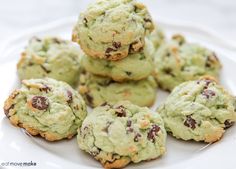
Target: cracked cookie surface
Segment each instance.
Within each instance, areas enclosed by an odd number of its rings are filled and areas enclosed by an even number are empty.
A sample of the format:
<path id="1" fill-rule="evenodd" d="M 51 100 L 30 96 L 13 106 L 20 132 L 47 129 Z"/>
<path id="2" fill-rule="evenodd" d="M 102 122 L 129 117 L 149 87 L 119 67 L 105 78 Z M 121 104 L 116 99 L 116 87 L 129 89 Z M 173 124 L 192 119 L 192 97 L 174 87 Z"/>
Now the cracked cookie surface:
<path id="1" fill-rule="evenodd" d="M 155 159 L 164 154 L 166 150 L 165 146 L 166 142 L 166 133 L 163 121 L 158 113 L 154 113 L 149 109 L 145 107 L 140 107 L 132 104 L 126 101 L 122 101 L 112 105 L 106 103 L 94 109 L 87 117 L 84 121 L 81 128 L 78 131 L 77 137 L 79 148 L 87 152 L 99 161 L 100 161 L 105 168 L 122 168 L 131 162 L 136 163 Z"/>
<path id="2" fill-rule="evenodd" d="M 162 44 L 155 54 L 155 77 L 160 87 L 165 90 L 170 91 L 176 86 L 186 81 L 199 79 L 199 77 L 209 75 L 218 78 L 221 67 L 221 63 L 215 53 L 209 50 L 208 49 L 197 44 L 191 43 L 186 42 L 183 36 L 179 35 L 174 35 L 170 41 Z"/>
<path id="3" fill-rule="evenodd" d="M 86 105 L 84 101 L 80 95 L 73 89 L 69 85 L 64 82 L 57 81 L 49 78 L 41 79 L 22 80 L 22 87 L 14 91 L 5 102 L 4 107 L 4 111 L 6 115 L 12 124 L 24 128 L 30 135 L 40 135 L 47 140 L 52 141 L 60 140 L 66 138 L 70 139 L 75 135 L 77 130 L 81 125 L 83 121 L 87 114 Z"/>
<path id="4" fill-rule="evenodd" d="M 97 0 L 95 3 L 90 5 L 87 10 L 80 14 L 78 21 L 73 30 L 72 40 L 79 43 L 84 52 L 89 56 L 102 59 L 113 60 L 118 60 L 128 56 L 129 53 L 136 53 L 142 51 L 145 44 L 144 37 L 148 34 L 154 29 L 154 25 L 151 17 L 145 6 L 141 3 L 134 0 Z"/>
<path id="5" fill-rule="evenodd" d="M 219 140 L 223 135 L 226 129 L 231 126 L 235 122 L 236 118 L 236 98 L 230 94 L 213 80 L 208 78 L 194 81 L 185 82 L 176 87 L 168 97 L 166 100 L 157 110 L 161 115 L 164 121 L 166 130 L 171 133 L 174 137 L 179 138 L 185 140 L 190 140 L 210 142 L 214 142 Z"/>
<path id="6" fill-rule="evenodd" d="M 80 68 L 79 57 L 81 54 L 81 50 L 76 45 L 69 41 L 67 41 L 54 37 L 48 37 L 42 39 L 35 37 L 30 40 L 28 45 L 25 50 L 21 55 L 21 58 L 17 64 L 17 68 L 18 74 L 21 80 L 25 79 L 38 78 L 42 78 L 46 77 L 53 78 L 57 80 L 64 81 L 73 86 L 78 82 L 78 76 Z"/>

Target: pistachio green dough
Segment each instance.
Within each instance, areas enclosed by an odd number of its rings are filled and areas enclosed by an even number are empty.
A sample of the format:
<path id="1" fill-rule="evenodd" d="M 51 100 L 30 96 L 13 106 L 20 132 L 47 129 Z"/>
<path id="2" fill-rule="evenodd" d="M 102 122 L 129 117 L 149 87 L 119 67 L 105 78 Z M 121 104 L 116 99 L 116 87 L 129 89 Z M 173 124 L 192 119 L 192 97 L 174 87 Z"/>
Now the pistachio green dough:
<path id="1" fill-rule="evenodd" d="M 82 57 L 81 65 L 83 66 L 85 70 L 89 72 L 97 75 L 109 77 L 116 81 L 138 80 L 146 78 L 154 71 L 154 57 L 153 57 L 155 50 L 153 43 L 150 40 L 146 39 L 146 43 L 143 52 L 138 53 L 134 54 L 129 54 L 129 56 L 123 59 L 116 61 L 111 61 L 103 59 L 97 59 L 87 56 L 86 55 Z"/>
<path id="2" fill-rule="evenodd" d="M 128 100 L 132 102 L 134 104 L 136 104 L 140 106 L 150 106 L 154 103 L 156 96 L 156 90 L 157 86 L 155 81 L 153 77 L 151 76 L 145 79 L 138 81 L 129 81 L 121 83 L 113 81 L 112 79 L 104 77 L 93 75 L 89 73 L 84 73 L 86 74 L 81 74 L 80 79 L 79 91 L 84 98 L 87 104 L 93 107 L 99 106 L 105 102 L 112 103 L 116 103 L 117 101 Z"/>
<path id="3" fill-rule="evenodd" d="M 35 37 L 30 40 L 28 45 L 25 50 L 22 54 L 20 61 L 18 62 L 17 69 L 19 77 L 22 81 L 24 79 L 39 78 L 48 77 L 53 78 L 57 80 L 64 81 L 73 86 L 78 82 L 78 77 L 80 66 L 79 61 L 79 57 L 81 54 L 79 47 L 75 45 L 71 42 L 63 40 L 58 38 L 52 37 L 41 39 Z"/>
<path id="4" fill-rule="evenodd" d="M 218 78 L 219 73 L 221 68 L 221 64 L 217 57 L 215 53 L 197 44 L 185 42 L 184 37 L 177 35 L 172 37 L 173 38 L 169 42 L 163 43 L 156 53 L 155 56 L 155 77 L 159 85 L 162 89 L 170 91 L 176 86 L 183 82 L 191 80 L 195 80 L 202 76 L 206 76 L 209 75 Z"/>
<path id="5" fill-rule="evenodd" d="M 236 98 L 228 92 L 215 82 L 209 79 L 200 79 L 202 80 L 190 81 L 181 84 L 174 89 L 163 104 L 157 110 L 161 115 L 164 121 L 166 130 L 176 137 L 185 140 L 193 140 L 198 141 L 213 142 L 217 141 L 222 137 L 224 132 L 226 128 L 230 127 L 235 122 L 236 118 Z"/>
<path id="6" fill-rule="evenodd" d="M 149 109 L 145 107 L 140 107 L 132 104 L 126 101 L 116 103 L 115 105 L 103 104 L 105 105 L 95 108 L 87 117 L 84 121 L 81 128 L 78 131 L 78 135 L 77 137 L 79 148 L 87 152 L 102 163 L 105 168 L 121 168 L 131 162 L 137 163 L 143 161 L 155 159 L 165 153 L 166 135 L 166 130 L 165 132 L 163 121 L 158 113 L 154 113 Z"/>
<path id="7" fill-rule="evenodd" d="M 80 95 L 73 89 L 69 85 L 64 82 L 57 81 L 49 78 L 39 79 L 23 80 L 21 88 L 14 91 L 5 102 L 4 108 L 6 116 L 7 116 L 13 125 L 22 127 L 26 129 L 30 134 L 35 135 L 39 134 L 47 140 L 52 141 L 59 140 L 65 138 L 70 138 L 75 135 L 77 130 L 81 125 L 83 121 L 87 114 L 86 105 L 84 101 Z"/>
<path id="8" fill-rule="evenodd" d="M 140 52 L 143 48 L 145 44 L 144 40 L 145 36 L 153 30 L 154 26 L 150 15 L 145 6 L 141 3 L 134 0 L 98 0 L 92 4 L 82 13 L 81 13 L 77 23 L 74 28 L 72 38 L 72 40 L 79 43 L 84 52 L 88 55 L 92 57 L 105 59 L 110 60 L 118 60 L 128 56 L 129 53 L 135 53 Z"/>

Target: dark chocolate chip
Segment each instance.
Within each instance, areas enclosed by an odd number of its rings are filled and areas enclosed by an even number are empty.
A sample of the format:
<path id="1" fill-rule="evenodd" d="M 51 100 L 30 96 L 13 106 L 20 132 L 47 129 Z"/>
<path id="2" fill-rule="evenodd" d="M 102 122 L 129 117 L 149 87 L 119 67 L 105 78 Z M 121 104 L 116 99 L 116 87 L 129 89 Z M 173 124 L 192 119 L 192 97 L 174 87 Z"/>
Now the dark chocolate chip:
<path id="1" fill-rule="evenodd" d="M 108 47 L 105 52 L 105 56 L 108 58 L 112 55 L 110 53 L 114 51 L 116 51 L 118 50 Z"/>
<path id="2" fill-rule="evenodd" d="M 83 21 L 84 24 L 87 28 L 88 24 L 87 26 L 88 21 L 87 18 L 84 18 Z"/>
<path id="3" fill-rule="evenodd" d="M 117 49 L 121 47 L 121 42 L 113 42 L 112 45 L 114 47 Z"/>
<path id="4" fill-rule="evenodd" d="M 169 57 L 171 56 L 171 53 L 169 52 L 167 52 L 166 56 Z"/>
<path id="5" fill-rule="evenodd" d="M 34 96 L 32 99 L 32 107 L 33 107 L 39 110 L 47 110 L 48 106 L 49 106 L 49 102 L 47 98 L 43 96 Z"/>
<path id="6" fill-rule="evenodd" d="M 42 93 L 42 91 L 47 93 L 52 90 L 51 89 L 51 88 L 46 85 L 42 85 L 44 86 L 38 89 L 41 91 Z"/>
<path id="7" fill-rule="evenodd" d="M 106 102 L 103 103 L 99 106 L 105 106 L 109 104 Z"/>
<path id="8" fill-rule="evenodd" d="M 171 77 L 175 77 L 175 75 L 173 73 L 171 68 L 166 68 L 162 70 L 164 71 L 162 72 L 164 72 L 168 75 L 173 76 Z"/>
<path id="9" fill-rule="evenodd" d="M 85 94 L 86 100 L 91 104 L 93 104 L 93 98 L 90 94 L 86 93 Z"/>
<path id="10" fill-rule="evenodd" d="M 64 43 L 66 42 L 57 38 L 53 38 L 53 40 L 52 38 L 53 42 L 59 44 Z"/>
<path id="11" fill-rule="evenodd" d="M 134 46 L 139 43 L 139 41 L 135 41 L 131 43 L 129 49 L 129 53 L 132 53 L 136 50 L 134 50 Z"/>
<path id="12" fill-rule="evenodd" d="M 134 138 L 134 142 L 138 142 L 141 137 L 141 134 L 137 133 Z"/>
<path id="13" fill-rule="evenodd" d="M 202 95 L 206 97 L 208 99 L 211 97 L 215 96 L 217 94 L 213 91 L 208 89 L 204 89 L 206 90 L 203 90 Z"/>
<path id="14" fill-rule="evenodd" d="M 184 125 L 192 129 L 195 129 L 196 127 L 196 121 L 190 116 L 192 115 L 187 115 L 185 121 L 184 120 Z"/>
<path id="15" fill-rule="evenodd" d="M 166 68 L 162 70 L 167 74 L 171 74 L 172 73 L 172 69 L 170 68 Z"/>
<path id="16" fill-rule="evenodd" d="M 116 114 L 118 117 L 126 117 L 126 114 L 125 107 L 121 105 L 115 108 Z"/>
<path id="17" fill-rule="evenodd" d="M 46 73 L 50 73 L 51 71 L 46 69 L 43 65 L 40 65 L 40 66 Z"/>
<path id="18" fill-rule="evenodd" d="M 234 124 L 234 122 L 229 120 L 227 120 L 224 122 L 225 128 L 226 129 L 230 127 Z"/>
<path id="19" fill-rule="evenodd" d="M 154 124 L 153 124 L 147 135 L 148 140 L 151 140 L 153 143 L 155 140 L 155 136 L 157 136 L 157 134 L 160 129 L 160 127 L 158 125 Z"/>
<path id="20" fill-rule="evenodd" d="M 126 71 L 125 72 L 129 77 L 132 73 L 133 72 Z"/>
<path id="21" fill-rule="evenodd" d="M 149 18 L 144 18 L 144 21 L 147 22 L 151 22 L 153 21 Z"/>
<path id="22" fill-rule="evenodd" d="M 126 129 L 128 135 L 128 133 L 131 133 L 135 130 L 133 128 L 129 127 Z"/>
<path id="23" fill-rule="evenodd" d="M 72 103 L 73 99 L 73 95 L 71 91 L 67 90 L 67 102 L 68 104 Z"/>
<path id="24" fill-rule="evenodd" d="M 10 109 L 13 109 L 14 108 L 14 104 L 12 104 L 8 109 L 4 109 L 4 112 L 8 119 L 10 117 L 9 114 Z"/>
<path id="25" fill-rule="evenodd" d="M 127 127 L 131 127 L 132 123 L 132 121 L 131 120 L 127 120 Z"/>

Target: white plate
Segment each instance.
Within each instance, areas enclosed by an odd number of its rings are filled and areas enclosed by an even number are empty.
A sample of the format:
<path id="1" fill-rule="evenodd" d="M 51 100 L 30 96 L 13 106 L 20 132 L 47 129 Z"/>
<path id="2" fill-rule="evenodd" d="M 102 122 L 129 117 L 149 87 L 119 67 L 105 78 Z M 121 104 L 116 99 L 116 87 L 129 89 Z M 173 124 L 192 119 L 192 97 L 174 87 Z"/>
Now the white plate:
<path id="1" fill-rule="evenodd" d="M 87 154 L 79 150 L 76 143 L 76 139 L 69 140 L 52 143 L 46 141 L 38 137 L 32 137 L 28 135 L 21 129 L 13 127 L 5 116 L 3 112 L 0 112 L 0 168 L 10 164 L 9 162 L 13 162 L 11 166 L 15 168 L 20 162 L 33 162 L 37 164 L 33 168 L 53 169 L 68 168 L 72 169 L 101 168 L 100 164 Z M 232 126 L 225 134 L 222 140 L 212 145 L 201 143 L 180 141 L 168 136 L 167 143 L 167 153 L 159 159 L 148 162 L 143 162 L 139 164 L 130 164 L 127 168 L 145 169 L 150 168 L 175 169 L 180 168 L 192 169 L 207 168 L 222 169 L 220 168 L 232 169 L 236 167 L 235 163 L 236 151 L 236 126 Z M 76 20 L 76 17 L 71 17 L 53 23 L 27 32 L 7 42 L 0 53 L 0 71 L 1 83 L 0 106 L 3 107 L 3 102 L 11 91 L 20 85 L 16 75 L 16 63 L 19 58 L 20 54 L 30 37 L 35 36 L 56 35 L 70 40 L 72 28 Z M 234 57 L 236 54 L 235 48 L 218 36 L 214 36 L 211 32 L 203 30 L 198 26 L 190 25 L 183 25 L 178 23 L 162 21 L 159 18 L 159 24 L 166 32 L 169 35 L 173 33 L 181 33 L 185 35 L 189 41 L 198 42 L 216 51 L 224 67 L 221 73 L 221 83 L 235 95 L 236 93 L 236 77 L 234 72 L 236 71 L 236 60 Z M 168 94 L 159 90 L 156 104 L 152 107 L 153 111 L 166 97 Z"/>

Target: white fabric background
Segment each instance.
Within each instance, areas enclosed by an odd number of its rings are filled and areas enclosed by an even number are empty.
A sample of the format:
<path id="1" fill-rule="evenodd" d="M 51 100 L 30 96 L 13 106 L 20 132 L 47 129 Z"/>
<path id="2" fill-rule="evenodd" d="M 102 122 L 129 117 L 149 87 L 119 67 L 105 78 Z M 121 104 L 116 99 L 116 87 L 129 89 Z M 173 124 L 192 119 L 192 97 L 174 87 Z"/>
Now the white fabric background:
<path id="1" fill-rule="evenodd" d="M 236 42 L 236 0 L 141 0 L 146 3 L 150 10 L 153 15 L 158 19 L 158 17 L 173 19 L 177 21 L 194 22 L 194 23 L 203 25 L 212 29 L 216 31 L 227 39 Z M 32 27 L 53 21 L 64 17 L 78 15 L 80 11 L 84 9 L 91 0 L 0 0 L 0 45 L 8 38 L 13 36 Z"/>

